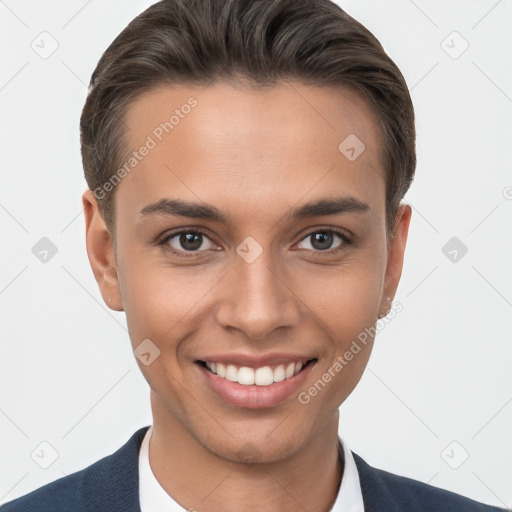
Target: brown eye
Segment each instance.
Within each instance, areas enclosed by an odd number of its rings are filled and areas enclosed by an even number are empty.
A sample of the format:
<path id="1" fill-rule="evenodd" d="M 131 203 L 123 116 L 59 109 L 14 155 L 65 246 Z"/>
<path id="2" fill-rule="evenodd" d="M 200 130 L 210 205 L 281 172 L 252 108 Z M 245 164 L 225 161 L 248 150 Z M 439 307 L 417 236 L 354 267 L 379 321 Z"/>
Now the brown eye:
<path id="1" fill-rule="evenodd" d="M 305 245 L 301 248 L 321 252 L 326 252 L 337 249 L 346 244 L 350 244 L 351 242 L 345 234 L 332 230 L 318 230 L 307 235 L 301 242 Z"/>
<path id="2" fill-rule="evenodd" d="M 203 233 L 195 231 L 184 231 L 172 234 L 165 238 L 162 243 L 169 246 L 175 253 L 197 252 L 201 252 L 215 247 L 215 244 Z"/>
<path id="3" fill-rule="evenodd" d="M 324 233 L 316 233 L 310 236 L 310 240 L 312 247 L 316 250 L 321 250 L 330 249 L 333 244 L 334 240 L 334 235 L 330 233 L 322 232 Z"/>
<path id="4" fill-rule="evenodd" d="M 181 247 L 186 250 L 191 250 L 195 251 L 195 250 L 199 249 L 202 244 L 203 238 L 201 234 L 188 233 L 179 235 L 178 242 Z"/>

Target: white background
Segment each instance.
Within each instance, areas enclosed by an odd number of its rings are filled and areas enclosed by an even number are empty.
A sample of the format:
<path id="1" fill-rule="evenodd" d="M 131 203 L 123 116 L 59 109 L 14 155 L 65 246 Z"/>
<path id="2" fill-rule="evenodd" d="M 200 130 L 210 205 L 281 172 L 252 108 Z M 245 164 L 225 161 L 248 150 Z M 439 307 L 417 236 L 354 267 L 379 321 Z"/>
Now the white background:
<path id="1" fill-rule="evenodd" d="M 511 130 L 512 108 L 512 2 L 508 0 L 415 0 L 352 0 L 339 3 L 375 34 L 402 71 L 411 90 L 417 116 L 418 162 L 416 181 L 405 199 L 414 207 L 403 277 L 396 297 L 404 310 L 379 334 L 370 363 L 357 389 L 342 407 L 340 433 L 349 446 L 372 465 L 442 487 L 491 504 L 512 507 L 512 371 L 512 329 Z M 130 348 L 124 314 L 110 312 L 102 302 L 86 257 L 81 196 L 86 187 L 81 168 L 78 124 L 90 76 L 102 52 L 131 19 L 152 3 L 145 1 L 4 1 L 0 2 L 1 43 L 0 100 L 2 110 L 0 216 L 1 229 L 0 278 L 1 335 L 0 470 L 0 502 L 8 501 L 48 482 L 82 468 L 120 447 L 137 428 L 151 423 L 148 388 L 139 371 Z M 30 46 L 44 30 L 59 43 L 57 51 L 44 60 Z M 49 469 L 41 469 L 30 456 L 46 440 L 59 455 Z M 58 253 L 45 264 L 35 257 L 31 248 L 44 236 L 56 245 Z M 454 264 L 441 250 L 454 235 L 468 247 L 468 253 Z M 469 458 L 457 469 L 450 468 L 441 454 L 455 466 L 467 451 Z M 456 59 L 450 57 L 463 49 L 464 39 L 470 47 Z"/>

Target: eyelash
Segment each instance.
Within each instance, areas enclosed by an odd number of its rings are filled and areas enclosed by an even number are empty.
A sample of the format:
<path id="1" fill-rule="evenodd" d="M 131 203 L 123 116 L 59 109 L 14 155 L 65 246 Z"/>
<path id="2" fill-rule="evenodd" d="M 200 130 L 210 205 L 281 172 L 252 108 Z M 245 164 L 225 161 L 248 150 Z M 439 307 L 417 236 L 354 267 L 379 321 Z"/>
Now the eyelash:
<path id="1" fill-rule="evenodd" d="M 195 228 L 196 229 L 183 230 L 165 235 L 156 243 L 161 246 L 165 246 L 164 249 L 167 250 L 177 257 L 190 258 L 198 257 L 197 253 L 204 252 L 202 251 L 193 251 L 189 252 L 183 251 L 177 251 L 171 247 L 166 245 L 168 241 L 177 236 L 183 234 L 188 234 L 201 235 L 205 237 L 209 238 L 207 234 L 203 231 L 199 229 Z"/>
<path id="2" fill-rule="evenodd" d="M 201 230 L 196 228 L 193 229 L 183 230 L 165 235 L 157 241 L 157 245 L 162 246 L 177 257 L 190 258 L 198 257 L 200 253 L 205 251 L 192 251 L 188 252 L 184 251 L 177 251 L 171 247 L 166 245 L 168 241 L 177 236 L 183 234 L 188 234 L 201 235 L 209 239 L 208 234 Z M 348 237 L 344 231 L 334 228 L 320 228 L 312 231 L 305 235 L 300 241 L 304 240 L 312 235 L 316 233 L 322 233 L 335 234 L 341 238 L 342 242 L 339 246 L 333 249 L 329 249 L 324 251 L 314 250 L 308 250 L 314 254 L 326 254 L 333 255 L 344 249 L 344 246 L 352 244 L 352 240 Z"/>

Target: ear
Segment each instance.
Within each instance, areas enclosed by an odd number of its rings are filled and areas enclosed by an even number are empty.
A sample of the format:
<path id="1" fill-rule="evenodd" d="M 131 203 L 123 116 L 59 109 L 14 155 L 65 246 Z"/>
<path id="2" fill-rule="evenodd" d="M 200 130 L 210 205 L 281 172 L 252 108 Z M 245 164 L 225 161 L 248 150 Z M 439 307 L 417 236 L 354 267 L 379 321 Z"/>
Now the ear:
<path id="1" fill-rule="evenodd" d="M 123 311 L 121 296 L 119 287 L 114 248 L 111 236 L 103 219 L 100 214 L 97 200 L 92 191 L 88 189 L 82 196 L 82 200 L 86 224 L 86 245 L 89 261 L 100 290 L 103 299 L 107 306 L 113 310 L 118 311 Z"/>
<path id="2" fill-rule="evenodd" d="M 412 210 L 408 204 L 401 204 L 398 209 L 392 234 L 388 249 L 388 261 L 387 265 L 382 299 L 379 316 L 385 316 L 389 311 L 399 283 L 403 266 L 404 256 Z"/>

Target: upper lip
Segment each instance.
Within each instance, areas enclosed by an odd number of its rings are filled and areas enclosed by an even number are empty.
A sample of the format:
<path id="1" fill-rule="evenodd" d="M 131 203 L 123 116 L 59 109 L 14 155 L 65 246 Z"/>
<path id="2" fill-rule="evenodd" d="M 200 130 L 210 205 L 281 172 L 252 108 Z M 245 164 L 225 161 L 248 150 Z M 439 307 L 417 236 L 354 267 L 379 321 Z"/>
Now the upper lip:
<path id="1" fill-rule="evenodd" d="M 300 362 L 304 365 L 309 360 L 314 358 L 314 356 L 294 353 L 275 353 L 259 355 L 233 353 L 229 353 L 217 354 L 209 356 L 205 356 L 197 359 L 197 361 L 227 364 L 232 364 L 236 366 L 242 366 L 256 368 L 267 366 Z"/>

